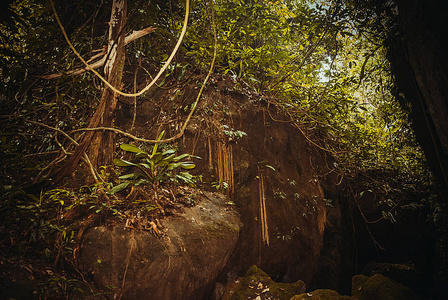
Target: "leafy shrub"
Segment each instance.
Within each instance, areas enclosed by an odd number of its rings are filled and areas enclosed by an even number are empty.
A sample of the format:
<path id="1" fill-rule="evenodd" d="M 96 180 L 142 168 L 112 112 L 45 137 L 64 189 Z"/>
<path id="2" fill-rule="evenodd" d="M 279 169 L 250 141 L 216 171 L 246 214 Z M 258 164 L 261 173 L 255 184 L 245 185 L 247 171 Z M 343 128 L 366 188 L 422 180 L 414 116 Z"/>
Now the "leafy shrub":
<path id="1" fill-rule="evenodd" d="M 151 154 L 146 152 L 134 145 L 130 144 L 121 144 L 120 148 L 125 151 L 130 152 L 135 154 L 135 158 L 140 161 L 135 163 L 118 158 L 114 159 L 113 163 L 118 166 L 125 167 L 133 167 L 138 168 L 136 172 L 120 176 L 119 179 L 128 180 L 116 186 L 109 192 L 113 193 L 118 192 L 128 187 L 131 183 L 135 185 L 147 185 L 157 189 L 160 184 L 164 182 L 171 181 L 177 183 L 181 181 L 192 186 L 196 185 L 197 177 L 186 171 L 179 171 L 180 169 L 189 170 L 195 168 L 195 164 L 190 161 L 181 161 L 188 158 L 200 158 L 200 157 L 184 154 L 176 156 L 176 150 L 170 149 L 163 152 L 159 151 L 159 143 L 156 143 L 153 148 Z M 163 130 L 156 140 L 160 141 L 164 133 Z"/>

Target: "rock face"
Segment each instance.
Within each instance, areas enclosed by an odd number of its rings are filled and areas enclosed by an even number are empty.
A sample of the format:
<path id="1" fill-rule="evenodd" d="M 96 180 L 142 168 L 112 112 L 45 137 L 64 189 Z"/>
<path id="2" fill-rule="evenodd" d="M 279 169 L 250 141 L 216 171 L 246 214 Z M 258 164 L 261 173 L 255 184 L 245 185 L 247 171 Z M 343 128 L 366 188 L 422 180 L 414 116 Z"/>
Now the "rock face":
<path id="1" fill-rule="evenodd" d="M 240 139 L 236 144 L 221 145 L 232 152 L 234 176 L 234 198 L 245 226 L 235 252 L 232 258 L 234 265 L 246 269 L 255 264 L 267 272 L 275 281 L 292 282 L 301 279 L 308 283 L 316 271 L 323 242 L 323 237 L 327 219 L 327 207 L 323 190 L 320 183 L 321 179 L 314 164 L 315 158 L 305 139 L 297 129 L 287 123 L 275 122 L 271 117 L 277 112 L 265 110 L 263 107 L 248 103 L 241 108 L 234 111 L 232 127 L 246 132 L 247 136 Z"/>
<path id="2" fill-rule="evenodd" d="M 347 201 L 339 192 L 341 180 L 333 172 L 331 160 L 325 152 L 312 145 L 309 138 L 282 113 L 281 107 L 270 104 L 268 100 L 250 91 L 241 83 L 217 76 L 211 80 L 194 115 L 187 125 L 184 136 L 177 142 L 180 151 L 202 157 L 192 172 L 203 175 L 205 189 L 218 189 L 229 196 L 239 214 L 244 225 L 237 243 L 229 261 L 218 280 L 223 285 L 243 274 L 252 264 L 262 268 L 273 280 L 283 282 L 295 282 L 300 279 L 309 284 L 318 271 L 327 275 L 325 282 L 314 282 L 313 287 L 319 288 L 333 280 L 329 287 L 338 289 L 344 284 L 349 291 L 351 274 L 351 261 L 350 229 L 346 229 L 347 222 L 341 219 L 349 215 Z M 150 101 L 139 103 L 135 126 L 136 134 L 151 139 L 164 129 L 168 137 L 174 135 L 181 126 L 184 116 L 161 125 L 147 120 L 156 120 L 161 116 L 171 116 L 180 107 L 189 108 L 197 94 L 194 86 L 186 86 L 177 99 L 177 90 L 155 90 L 151 98 L 161 99 L 162 107 L 156 109 Z M 131 126 L 132 107 L 126 115 L 126 107 L 121 107 L 121 127 Z M 324 235 L 331 239 L 324 243 Z M 349 279 L 345 283 L 340 280 L 345 277 Z M 325 261 L 319 259 L 325 255 Z"/>
<path id="3" fill-rule="evenodd" d="M 114 228 L 96 227 L 89 230 L 85 235 L 80 256 L 80 262 L 84 271 L 93 273 L 95 282 L 105 289 L 109 286 L 116 286 L 109 298 L 134 299 L 201 299 L 212 290 L 215 279 L 224 267 L 238 239 L 241 223 L 237 212 L 230 209 L 226 203 L 228 199 L 221 194 L 204 192 L 202 196 L 198 197 L 196 206 L 185 208 L 178 214 L 161 221 L 162 225 L 165 229 L 166 237 L 157 237 L 152 233 L 145 231 L 135 231 L 125 230 L 123 226 Z"/>
<path id="4" fill-rule="evenodd" d="M 388 56 L 397 85 L 407 98 L 401 100 L 412 104 L 412 115 L 416 137 L 425 152 L 427 161 L 432 168 L 442 187 L 446 196 L 448 192 L 448 120 L 446 116 L 448 112 L 448 76 L 446 70 L 448 66 L 447 54 L 448 50 L 448 45 L 445 41 L 448 34 L 448 7 L 445 1 L 433 1 L 429 6 L 427 1 L 419 0 L 397 0 L 396 4 L 399 12 L 399 24 L 402 30 L 400 38 L 391 38 Z"/>
<path id="5" fill-rule="evenodd" d="M 347 215 L 340 203 L 347 201 L 335 191 L 329 194 L 331 183 L 326 184 L 332 172 L 327 155 L 311 145 L 299 128 L 292 125 L 276 106 L 267 104 L 248 92 L 242 93 L 229 89 L 228 81 L 222 80 L 217 82 L 202 103 L 202 107 L 206 112 L 215 103 L 219 103 L 212 115 L 205 114 L 191 122 L 184 143 L 187 153 L 193 153 L 204 158 L 197 165 L 197 171 L 215 182 L 225 182 L 229 185 L 225 191 L 233 200 L 244 224 L 238 243 L 225 272 L 219 279 L 224 285 L 228 280 L 228 273 L 242 275 L 252 264 L 260 267 L 276 281 L 287 282 L 294 282 L 300 279 L 309 284 L 319 268 L 325 268 L 325 273 L 336 272 L 331 278 L 335 280 L 341 279 L 340 266 L 346 263 L 350 272 L 351 260 L 344 257 L 351 255 L 352 251 L 339 252 L 345 241 L 339 242 L 345 223 L 341 221 L 342 216 Z M 326 245 L 325 254 L 331 267 L 324 263 L 319 265 L 325 234 L 334 237 L 334 241 Z M 333 177 L 335 184 L 340 180 Z M 339 282 L 331 286 L 339 287 Z M 327 233 L 327 227 L 332 231 Z"/>

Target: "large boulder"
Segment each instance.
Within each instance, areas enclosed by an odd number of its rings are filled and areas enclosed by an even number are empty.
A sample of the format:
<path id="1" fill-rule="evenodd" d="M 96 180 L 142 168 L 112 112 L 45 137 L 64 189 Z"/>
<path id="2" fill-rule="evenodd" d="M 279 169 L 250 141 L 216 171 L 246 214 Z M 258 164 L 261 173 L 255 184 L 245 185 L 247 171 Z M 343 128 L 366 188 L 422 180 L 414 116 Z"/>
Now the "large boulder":
<path id="1" fill-rule="evenodd" d="M 203 159 L 197 163 L 197 171 L 216 184 L 226 182 L 226 190 L 240 214 L 244 225 L 239 240 L 226 268 L 219 281 L 225 285 L 232 278 L 242 275 L 252 265 L 259 266 L 276 281 L 294 282 L 300 279 L 309 284 L 320 267 L 326 267 L 327 273 L 333 270 L 342 270 L 343 256 L 349 256 L 352 251 L 335 254 L 341 248 L 339 243 L 328 244 L 327 251 L 332 253 L 329 261 L 334 267 L 319 266 L 329 214 L 335 217 L 333 232 L 341 232 L 343 222 L 339 219 L 345 212 L 340 213 L 341 205 L 347 199 L 337 198 L 337 191 L 331 195 L 327 191 L 325 183 L 332 174 L 327 154 L 311 144 L 304 135 L 282 112 L 279 106 L 268 104 L 269 100 L 244 89 L 238 91 L 225 79 L 215 81 L 207 91 L 207 95 L 200 106 L 205 113 L 191 120 L 185 136 L 185 152 L 201 156 Z M 342 275 L 338 272 L 333 278 L 339 279 Z M 334 178 L 334 182 L 338 183 L 338 178 Z"/>
<path id="2" fill-rule="evenodd" d="M 241 225 L 238 213 L 230 208 L 226 197 L 218 193 L 202 192 L 195 197 L 196 205 L 192 207 L 184 207 L 181 212 L 160 221 L 161 225 L 164 229 L 164 234 L 159 236 L 155 232 L 126 230 L 123 225 L 111 228 L 103 226 L 92 228 L 85 233 L 80 255 L 80 263 L 83 270 L 92 274 L 95 282 L 105 290 L 113 286 L 110 298 L 133 299 L 201 299 L 213 288 L 214 281 L 224 267 L 237 242 Z"/>

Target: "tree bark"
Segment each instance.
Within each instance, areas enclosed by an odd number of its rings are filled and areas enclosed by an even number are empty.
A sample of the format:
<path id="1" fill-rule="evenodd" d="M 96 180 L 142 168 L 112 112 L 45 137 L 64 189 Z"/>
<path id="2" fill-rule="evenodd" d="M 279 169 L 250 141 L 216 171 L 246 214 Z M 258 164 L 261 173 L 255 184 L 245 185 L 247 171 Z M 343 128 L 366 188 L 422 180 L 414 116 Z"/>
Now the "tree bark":
<path id="1" fill-rule="evenodd" d="M 125 59 L 125 32 L 124 27 L 126 22 L 127 6 L 126 0 L 114 0 L 109 25 L 109 37 L 107 57 L 104 68 L 104 75 L 106 80 L 113 86 L 120 90 L 122 85 L 122 76 Z M 93 167 L 98 169 L 101 166 L 108 165 L 112 163 L 114 148 L 114 137 L 112 132 L 95 132 L 87 132 L 73 154 L 62 167 L 56 176 L 55 180 L 59 181 L 68 175 L 72 173 L 78 164 L 81 157 L 86 151 L 92 163 Z M 112 127 L 118 96 L 106 86 L 102 93 L 100 102 L 96 110 L 89 123 L 89 128 L 98 127 Z"/>
<path id="2" fill-rule="evenodd" d="M 125 32 L 124 28 L 126 21 L 126 0 L 114 0 L 112 10 L 110 22 L 108 53 L 108 58 L 105 64 L 104 69 L 105 79 L 118 89 L 121 90 L 123 69 L 125 61 Z M 89 147 L 88 154 L 92 162 L 93 166 L 98 168 L 103 165 L 108 165 L 112 163 L 114 150 L 114 136 L 112 132 L 107 131 L 95 133 L 92 142 Z M 101 115 L 98 125 L 101 127 L 112 127 L 114 114 L 116 106 L 118 100 L 118 96 L 108 88 L 104 88 L 100 103 L 104 102 L 104 109 L 99 110 Z"/>

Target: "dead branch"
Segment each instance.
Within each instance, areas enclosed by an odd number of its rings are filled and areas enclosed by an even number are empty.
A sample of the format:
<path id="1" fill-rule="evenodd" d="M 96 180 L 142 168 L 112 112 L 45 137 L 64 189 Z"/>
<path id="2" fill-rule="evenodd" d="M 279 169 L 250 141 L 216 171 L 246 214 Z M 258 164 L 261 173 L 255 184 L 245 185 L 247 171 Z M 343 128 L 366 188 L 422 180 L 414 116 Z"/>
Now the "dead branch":
<path id="1" fill-rule="evenodd" d="M 73 76 L 82 74 L 92 69 L 96 69 L 102 67 L 105 63 L 107 56 L 107 47 L 103 45 L 103 49 L 94 51 L 100 51 L 101 52 L 91 57 L 87 62 L 89 63 L 95 60 L 100 57 L 102 57 L 101 59 L 89 65 L 90 69 L 88 67 L 80 68 L 63 73 L 57 73 L 43 76 L 40 78 L 47 79 L 55 79 L 59 78 L 63 76 Z M 130 35 L 126 36 L 124 44 L 126 45 L 133 41 L 142 37 L 156 30 L 157 28 L 150 26 L 150 27 L 137 31 L 133 31 Z"/>
<path id="2" fill-rule="evenodd" d="M 151 26 L 142 30 L 134 31 L 129 35 L 125 37 L 125 45 L 150 33 L 151 33 L 157 29 L 157 28 Z"/>

